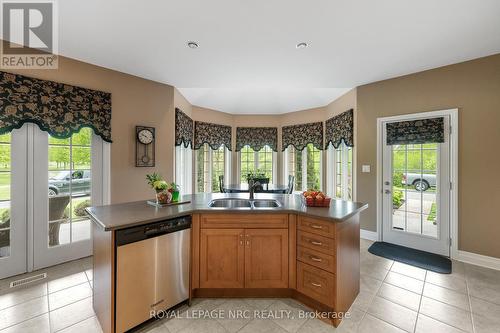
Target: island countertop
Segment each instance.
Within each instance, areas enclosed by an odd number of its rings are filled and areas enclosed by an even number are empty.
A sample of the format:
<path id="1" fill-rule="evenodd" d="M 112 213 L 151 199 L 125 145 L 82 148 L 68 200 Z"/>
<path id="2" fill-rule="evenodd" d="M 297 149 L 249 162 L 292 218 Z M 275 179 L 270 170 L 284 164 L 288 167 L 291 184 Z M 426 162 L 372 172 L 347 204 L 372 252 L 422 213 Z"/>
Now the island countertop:
<path id="1" fill-rule="evenodd" d="M 224 208 L 208 206 L 211 200 L 225 198 L 235 198 L 248 199 L 248 194 L 222 193 L 200 193 L 191 195 L 185 195 L 180 198 L 181 201 L 190 201 L 190 203 L 161 207 L 155 207 L 148 204 L 146 200 L 101 206 L 87 207 L 86 211 L 95 223 L 107 231 L 117 230 L 195 213 L 219 213 L 223 212 L 232 213 L 288 213 L 309 216 L 337 222 L 341 222 L 345 220 L 367 208 L 368 204 L 356 202 L 332 199 L 329 208 L 319 207 L 306 207 L 300 195 L 266 194 L 261 193 L 255 194 L 255 199 L 275 199 L 281 203 L 281 207 L 265 208 Z"/>

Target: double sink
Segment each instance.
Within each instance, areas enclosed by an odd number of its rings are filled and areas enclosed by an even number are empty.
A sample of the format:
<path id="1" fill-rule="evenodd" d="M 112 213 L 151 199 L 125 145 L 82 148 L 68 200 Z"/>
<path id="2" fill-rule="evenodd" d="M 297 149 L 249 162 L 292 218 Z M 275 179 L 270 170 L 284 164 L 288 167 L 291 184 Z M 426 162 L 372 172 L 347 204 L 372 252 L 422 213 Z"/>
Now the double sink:
<path id="1" fill-rule="evenodd" d="M 208 206 L 211 208 L 229 208 L 233 209 L 238 208 L 249 208 L 253 209 L 266 208 L 277 208 L 281 207 L 281 203 L 279 201 L 272 199 L 257 199 L 253 200 L 237 198 L 224 198 L 222 199 L 215 199 L 210 202 Z"/>

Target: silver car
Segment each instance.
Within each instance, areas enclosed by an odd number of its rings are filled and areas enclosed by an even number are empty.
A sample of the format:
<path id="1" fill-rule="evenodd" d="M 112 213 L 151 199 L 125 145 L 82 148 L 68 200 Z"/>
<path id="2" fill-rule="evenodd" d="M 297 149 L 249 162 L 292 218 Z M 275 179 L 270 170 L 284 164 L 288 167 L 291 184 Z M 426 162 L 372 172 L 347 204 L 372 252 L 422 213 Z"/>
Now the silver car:
<path id="1" fill-rule="evenodd" d="M 403 174 L 403 176 L 402 183 L 408 185 L 413 185 L 417 191 L 425 191 L 432 187 L 436 187 L 436 175 L 434 174 L 426 174 L 410 173 L 406 173 L 408 174 Z"/>

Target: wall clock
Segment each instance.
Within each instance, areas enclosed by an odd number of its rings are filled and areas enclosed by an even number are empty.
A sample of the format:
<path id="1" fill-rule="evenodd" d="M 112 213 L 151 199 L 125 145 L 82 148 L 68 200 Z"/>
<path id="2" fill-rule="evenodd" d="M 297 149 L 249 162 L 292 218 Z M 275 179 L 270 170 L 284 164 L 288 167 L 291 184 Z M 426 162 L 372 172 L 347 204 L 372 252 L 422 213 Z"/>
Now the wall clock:
<path id="1" fill-rule="evenodd" d="M 136 137 L 136 167 L 155 167 L 155 127 L 137 126 L 135 131 Z"/>

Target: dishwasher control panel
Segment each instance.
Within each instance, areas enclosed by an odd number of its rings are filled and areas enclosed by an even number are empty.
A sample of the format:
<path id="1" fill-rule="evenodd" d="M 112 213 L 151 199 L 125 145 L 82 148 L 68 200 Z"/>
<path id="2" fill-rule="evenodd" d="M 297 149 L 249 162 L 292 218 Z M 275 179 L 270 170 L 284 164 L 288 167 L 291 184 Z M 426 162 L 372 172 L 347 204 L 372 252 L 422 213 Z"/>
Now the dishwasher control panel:
<path id="1" fill-rule="evenodd" d="M 146 239 L 181 230 L 191 228 L 191 216 L 184 216 L 176 218 L 152 223 L 141 226 L 133 227 L 116 231 L 116 246 L 124 245 Z"/>

